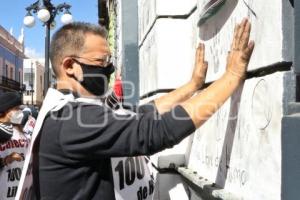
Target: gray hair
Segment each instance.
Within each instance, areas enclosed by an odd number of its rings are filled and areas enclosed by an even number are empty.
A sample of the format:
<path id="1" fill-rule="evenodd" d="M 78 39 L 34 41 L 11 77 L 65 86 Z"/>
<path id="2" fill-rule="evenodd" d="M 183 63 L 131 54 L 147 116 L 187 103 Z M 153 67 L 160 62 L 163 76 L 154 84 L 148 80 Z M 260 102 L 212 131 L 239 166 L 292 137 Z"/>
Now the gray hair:
<path id="1" fill-rule="evenodd" d="M 102 37 L 107 39 L 107 32 L 105 28 L 101 26 L 88 23 L 80 22 L 75 22 L 63 26 L 53 35 L 52 40 L 50 46 L 50 58 L 52 65 L 53 71 L 56 76 L 58 76 L 59 71 L 58 69 L 62 61 L 66 56 L 77 55 L 81 52 L 84 45 L 85 41 L 86 34 L 91 33 Z"/>

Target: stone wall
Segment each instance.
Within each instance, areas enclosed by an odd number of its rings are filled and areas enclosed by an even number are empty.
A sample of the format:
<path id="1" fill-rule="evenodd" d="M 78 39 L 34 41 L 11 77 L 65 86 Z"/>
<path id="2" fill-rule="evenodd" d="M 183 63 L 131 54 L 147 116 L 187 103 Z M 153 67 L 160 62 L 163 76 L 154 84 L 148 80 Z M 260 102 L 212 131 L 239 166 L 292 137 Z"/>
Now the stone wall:
<path id="1" fill-rule="evenodd" d="M 252 24 L 251 39 L 255 41 L 256 45 L 248 70 L 251 75 L 233 96 L 193 135 L 188 138 L 174 149 L 170 149 L 153 156 L 154 160 L 163 155 L 181 154 L 185 156 L 185 163 L 187 167 L 209 182 L 214 183 L 215 189 L 229 193 L 239 199 L 254 199 L 258 200 L 271 199 L 281 199 L 282 189 L 282 143 L 281 139 L 284 132 L 281 122 L 289 103 L 295 101 L 296 88 L 294 75 L 290 68 L 293 60 L 294 48 L 293 9 L 288 0 L 275 1 L 271 0 L 226 0 L 218 12 L 213 12 L 205 22 L 199 24 L 200 17 L 203 12 L 204 7 L 210 0 L 171 1 L 155 0 L 140 0 L 138 5 L 139 13 L 139 23 L 140 95 L 156 93 L 163 89 L 174 89 L 187 82 L 190 77 L 194 63 L 195 48 L 200 40 L 206 44 L 206 56 L 209 66 L 206 82 L 213 82 L 223 74 L 226 66 L 226 59 L 233 35 L 234 25 L 245 17 L 249 18 Z M 143 102 L 150 101 L 153 97 L 142 99 Z"/>

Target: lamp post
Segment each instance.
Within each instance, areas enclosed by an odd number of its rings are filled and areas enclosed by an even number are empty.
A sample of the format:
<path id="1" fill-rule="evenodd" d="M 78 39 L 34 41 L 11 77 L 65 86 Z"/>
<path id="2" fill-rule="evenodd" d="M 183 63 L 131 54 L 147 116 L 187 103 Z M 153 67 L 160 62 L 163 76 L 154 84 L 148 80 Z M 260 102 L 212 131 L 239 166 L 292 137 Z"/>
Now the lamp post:
<path id="1" fill-rule="evenodd" d="M 34 93 L 33 84 L 34 86 L 33 81 L 33 64 L 31 60 L 31 79 L 30 77 L 31 81 L 30 79 L 31 92 L 30 90 L 31 94 L 31 105 L 33 105 L 33 95 Z"/>
<path id="2" fill-rule="evenodd" d="M 64 3 L 54 6 L 51 2 L 51 0 L 39 0 L 37 1 L 26 8 L 27 12 L 26 16 L 24 18 L 24 25 L 28 27 L 33 27 L 35 24 L 35 20 L 31 13 L 33 13 L 37 14 L 37 17 L 43 22 L 45 27 L 46 27 L 45 46 L 45 62 L 44 83 L 44 95 L 46 94 L 47 90 L 49 87 L 50 72 L 49 67 L 49 57 L 50 35 L 50 29 L 54 27 L 55 25 L 55 16 L 61 12 L 65 11 L 61 18 L 62 23 L 65 24 L 71 23 L 73 21 L 72 16 L 69 10 L 72 7 L 68 4 Z"/>

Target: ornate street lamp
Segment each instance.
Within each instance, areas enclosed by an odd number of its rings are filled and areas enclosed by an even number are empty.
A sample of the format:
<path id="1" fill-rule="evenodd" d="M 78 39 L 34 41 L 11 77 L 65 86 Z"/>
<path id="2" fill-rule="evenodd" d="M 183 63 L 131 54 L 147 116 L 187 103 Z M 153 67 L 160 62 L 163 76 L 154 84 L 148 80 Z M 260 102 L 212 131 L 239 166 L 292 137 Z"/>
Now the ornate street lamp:
<path id="1" fill-rule="evenodd" d="M 50 76 L 49 69 L 49 57 L 50 35 L 50 29 L 54 27 L 55 25 L 55 18 L 59 13 L 64 12 L 64 13 L 61 18 L 62 23 L 65 24 L 71 23 L 73 20 L 73 18 L 69 10 L 70 10 L 71 6 L 69 4 L 63 3 L 56 6 L 54 6 L 51 2 L 51 0 L 39 0 L 37 1 L 26 8 L 27 12 L 26 16 L 24 18 L 24 25 L 28 27 L 33 27 L 35 24 L 35 19 L 32 15 L 32 13 L 37 14 L 37 17 L 43 22 L 45 27 L 46 27 L 45 48 L 45 56 L 44 89 L 44 94 L 46 94 L 47 90 L 49 87 L 49 80 Z"/>

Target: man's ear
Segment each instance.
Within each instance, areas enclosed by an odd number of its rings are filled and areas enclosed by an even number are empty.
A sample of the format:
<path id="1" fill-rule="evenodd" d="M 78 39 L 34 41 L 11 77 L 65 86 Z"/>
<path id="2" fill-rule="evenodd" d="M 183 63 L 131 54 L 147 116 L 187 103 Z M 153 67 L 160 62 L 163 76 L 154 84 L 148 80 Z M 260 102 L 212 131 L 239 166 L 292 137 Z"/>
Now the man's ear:
<path id="1" fill-rule="evenodd" d="M 74 76 L 76 74 L 75 69 L 73 65 L 75 64 L 73 60 L 69 57 L 65 57 L 67 58 L 64 58 L 62 62 L 63 68 L 63 73 L 67 75 L 68 76 Z"/>

